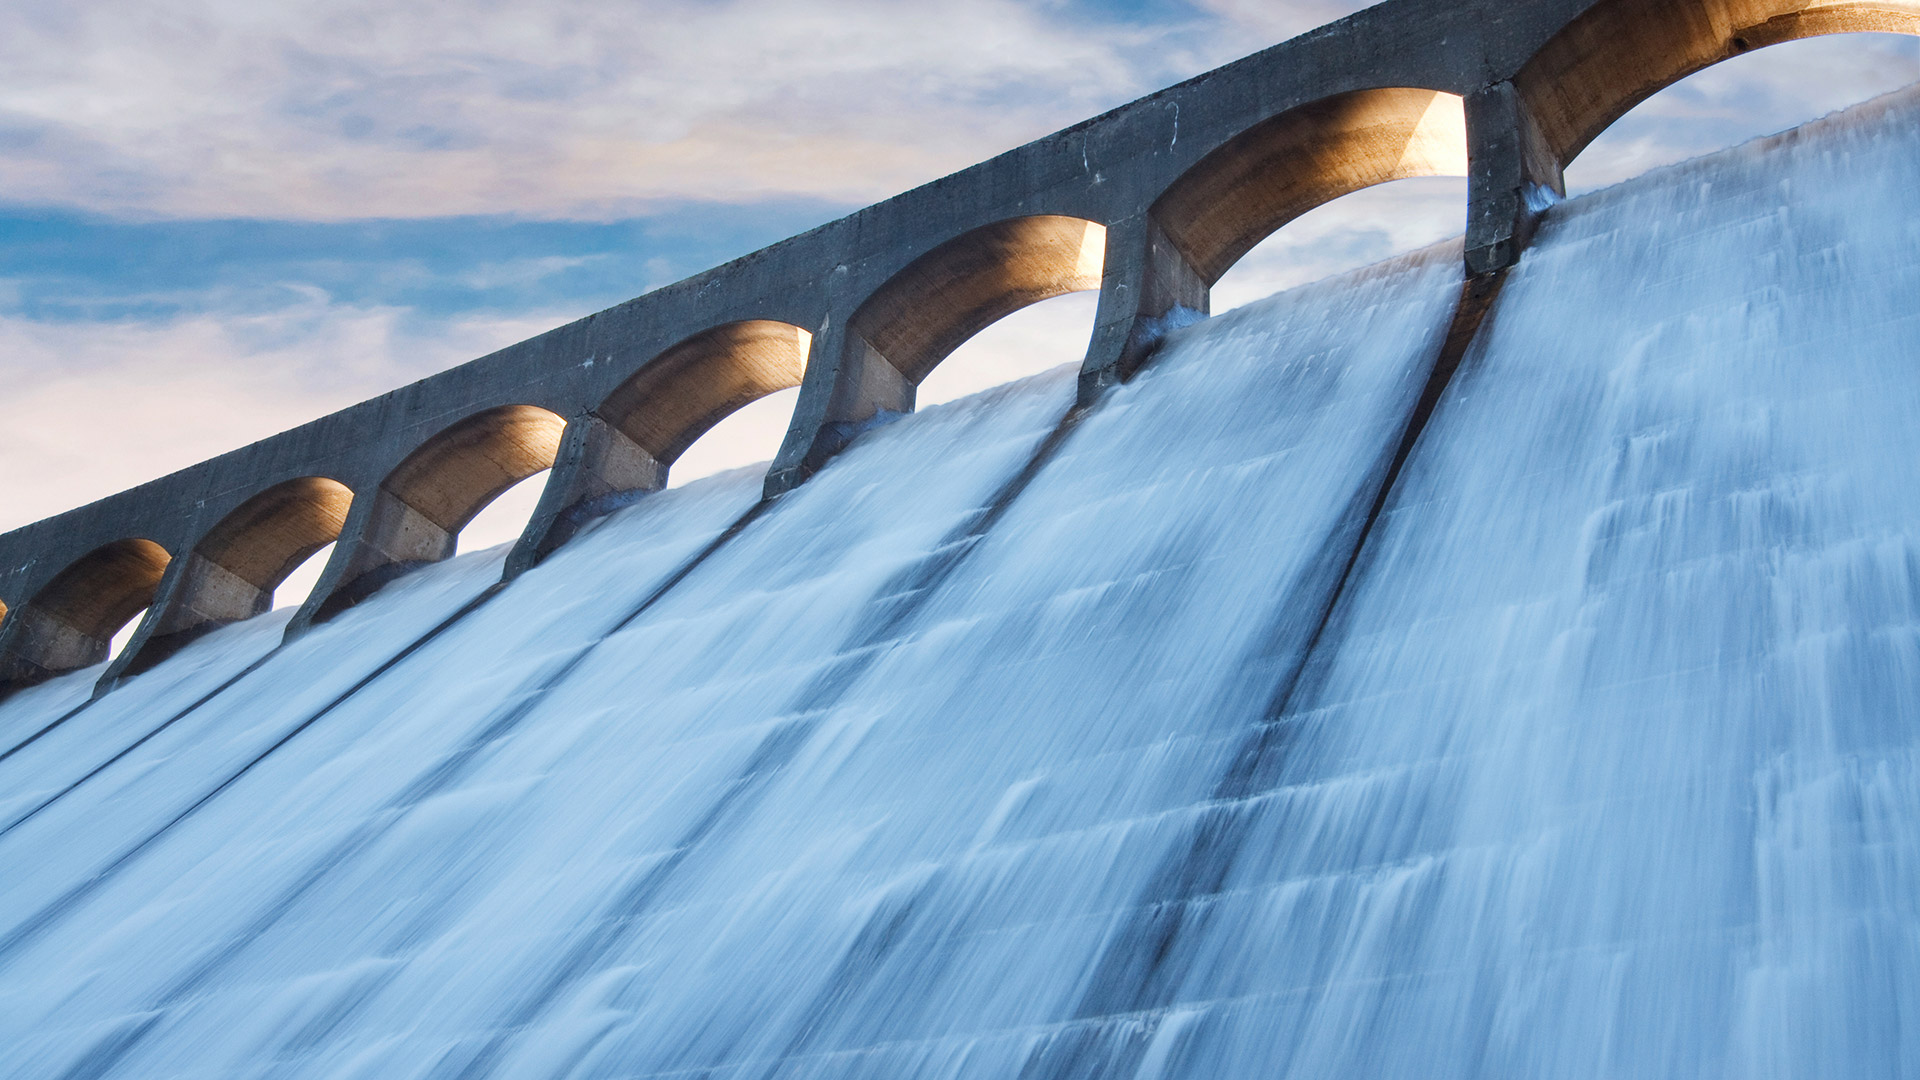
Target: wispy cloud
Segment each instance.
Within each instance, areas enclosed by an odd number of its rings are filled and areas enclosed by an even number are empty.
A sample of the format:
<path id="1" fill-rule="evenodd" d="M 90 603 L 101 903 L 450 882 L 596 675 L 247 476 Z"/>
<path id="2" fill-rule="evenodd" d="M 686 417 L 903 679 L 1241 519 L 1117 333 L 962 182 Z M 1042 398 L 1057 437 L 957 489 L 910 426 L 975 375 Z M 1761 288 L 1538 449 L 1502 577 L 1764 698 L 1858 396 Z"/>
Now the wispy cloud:
<path id="1" fill-rule="evenodd" d="M 1155 47 L 1175 34 L 1168 26 L 1080 19 L 1050 5 L 1000 0 L 954 0 L 944 3 L 649 0 L 623 4 L 578 0 L 511 6 L 475 1 L 412 5 L 356 0 L 324 4 L 20 0 L 1 17 L 0 188 L 16 201 L 162 216 L 340 219 L 508 213 L 565 217 L 631 215 L 662 199 L 748 200 L 797 195 L 859 204 L 933 177 L 1147 90 L 1183 63 Z"/>
<path id="2" fill-rule="evenodd" d="M 0 315 L 0 379 L 7 387 L 7 419 L 0 427 L 0 530 L 10 529 L 240 446 L 545 329 L 554 320 L 541 314 L 451 319 L 413 330 L 406 310 L 341 306 L 317 297 L 278 311 L 246 315 L 226 312 L 91 324 L 78 334 L 72 326 Z"/>

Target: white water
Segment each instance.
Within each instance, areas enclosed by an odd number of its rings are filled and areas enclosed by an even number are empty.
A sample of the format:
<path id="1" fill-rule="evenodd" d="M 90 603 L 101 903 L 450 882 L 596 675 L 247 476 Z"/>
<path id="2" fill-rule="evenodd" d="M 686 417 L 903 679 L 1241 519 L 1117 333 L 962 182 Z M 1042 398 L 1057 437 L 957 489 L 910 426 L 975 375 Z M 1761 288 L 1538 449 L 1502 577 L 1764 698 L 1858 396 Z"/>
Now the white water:
<path id="1" fill-rule="evenodd" d="M 0 1059 L 8 1076 L 1408 1077 L 1913 1075 L 1919 892 L 1915 618 L 1920 530 L 1920 322 L 1919 109 L 1910 99 L 1557 207 L 1434 414 L 1351 575 L 1347 567 L 1446 327 L 1458 288 L 1457 245 L 1277 297 L 1178 333 L 1149 369 L 1052 443 L 1073 388 L 1064 370 L 885 426 L 698 559 L 754 502 L 759 476 L 738 472 L 651 497 L 598 526 L 350 694 L 497 577 L 501 552 L 466 556 L 399 581 L 189 709 L 270 650 L 274 616 L 213 634 L 0 760 L 0 968 Z M 0 705 L 0 754 L 85 699 L 83 674 Z"/>

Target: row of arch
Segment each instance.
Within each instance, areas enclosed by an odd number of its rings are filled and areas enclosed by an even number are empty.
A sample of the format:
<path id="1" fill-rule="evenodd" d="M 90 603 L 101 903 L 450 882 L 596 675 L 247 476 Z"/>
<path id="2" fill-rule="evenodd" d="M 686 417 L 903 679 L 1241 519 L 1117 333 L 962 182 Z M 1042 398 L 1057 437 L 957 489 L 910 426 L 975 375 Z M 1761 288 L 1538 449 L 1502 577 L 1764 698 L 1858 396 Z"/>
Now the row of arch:
<path id="1" fill-rule="evenodd" d="M 584 416 L 570 421 L 536 405 L 504 404 L 458 419 L 411 452 L 370 492 L 353 492 L 344 478 L 304 475 L 253 495 L 209 529 L 178 565 L 162 545 L 142 537 L 117 540 L 79 557 L 12 613 L 0 602 L 0 686 L 17 685 L 104 660 L 110 637 L 143 609 L 149 609 L 126 670 L 148 665 L 204 629 L 261 614 L 288 573 L 324 546 L 341 540 L 304 617 L 323 617 L 411 566 L 448 557 L 461 528 L 506 488 L 553 465 L 569 442 L 580 466 L 552 476 L 535 524 L 547 534 L 522 540 L 539 554 L 565 538 L 566 512 L 608 495 L 660 488 L 673 462 L 701 435 L 738 408 L 776 391 L 820 380 L 828 419 L 846 418 L 845 401 L 912 402 L 912 389 L 964 340 L 1012 311 L 1064 293 L 1102 288 L 1110 240 L 1105 223 L 1044 213 L 984 224 L 925 251 L 869 294 L 831 344 L 830 372 L 806 373 L 816 343 L 810 330 L 775 319 L 741 319 L 703 330 L 653 358 Z M 1268 117 L 1219 144 L 1164 189 L 1146 215 L 1198 285 L 1187 292 L 1204 308 L 1206 290 L 1262 239 L 1307 211 L 1353 191 L 1396 179 L 1468 174 L 1470 145 L 1465 100 L 1442 89 L 1395 86 L 1342 92 Z M 1560 169 L 1636 103 L 1689 74 L 1752 49 L 1805 37 L 1855 31 L 1920 33 L 1920 0 L 1602 0 L 1553 36 L 1511 79 L 1538 180 L 1557 186 Z"/>

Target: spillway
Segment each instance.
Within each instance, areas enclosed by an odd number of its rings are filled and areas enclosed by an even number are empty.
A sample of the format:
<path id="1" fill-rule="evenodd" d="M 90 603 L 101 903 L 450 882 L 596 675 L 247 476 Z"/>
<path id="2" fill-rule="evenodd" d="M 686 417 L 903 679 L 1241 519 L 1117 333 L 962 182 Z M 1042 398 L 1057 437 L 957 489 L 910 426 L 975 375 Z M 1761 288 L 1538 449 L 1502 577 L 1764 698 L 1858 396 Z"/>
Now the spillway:
<path id="1" fill-rule="evenodd" d="M 1920 559 L 1920 94 L 1910 93 L 1553 208 L 1427 417 L 1423 407 L 1461 292 L 1457 242 L 1272 298 L 1171 334 L 1142 374 L 1079 413 L 1068 368 L 872 429 L 802 488 L 764 505 L 752 470 L 653 495 L 602 521 L 502 591 L 498 549 L 417 571 L 281 649 L 281 615 L 223 628 L 89 705 L 89 672 L 21 692 L 0 705 L 0 1052 L 9 1077 L 1611 1077 L 1916 1076 L 1920 1065 Z"/>

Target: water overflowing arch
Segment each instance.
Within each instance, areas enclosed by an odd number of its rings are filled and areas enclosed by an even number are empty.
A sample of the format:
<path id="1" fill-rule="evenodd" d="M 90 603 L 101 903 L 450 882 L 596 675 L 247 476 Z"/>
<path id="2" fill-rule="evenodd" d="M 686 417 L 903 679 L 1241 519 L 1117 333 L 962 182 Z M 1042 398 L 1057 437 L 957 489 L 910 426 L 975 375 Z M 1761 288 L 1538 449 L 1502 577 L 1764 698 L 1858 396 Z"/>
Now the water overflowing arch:
<path id="1" fill-rule="evenodd" d="M 1394 87 L 1353 91 L 1310 102 L 1267 119 L 1222 144 L 1175 181 L 1152 205 L 1151 217 L 1205 283 L 1211 285 L 1262 240 L 1302 214 L 1355 191 L 1396 180 L 1430 176 L 1466 176 L 1468 169 L 1464 101 L 1455 94 L 1418 88 Z"/>
<path id="2" fill-rule="evenodd" d="M 0 687 L 22 686 L 106 660 L 114 634 L 153 601 L 171 557 L 163 546 L 143 538 L 127 538 L 99 546 L 63 568 L 12 616 L 0 641 Z"/>
<path id="3" fill-rule="evenodd" d="M 1601 133 L 1640 102 L 1689 75 L 1746 52 L 1794 40 L 1842 33 L 1883 32 L 1920 35 L 1920 3 L 1913 0 L 1604 0 L 1569 23 L 1532 56 L 1515 77 L 1514 85 L 1545 148 L 1562 165 L 1573 160 Z"/>

